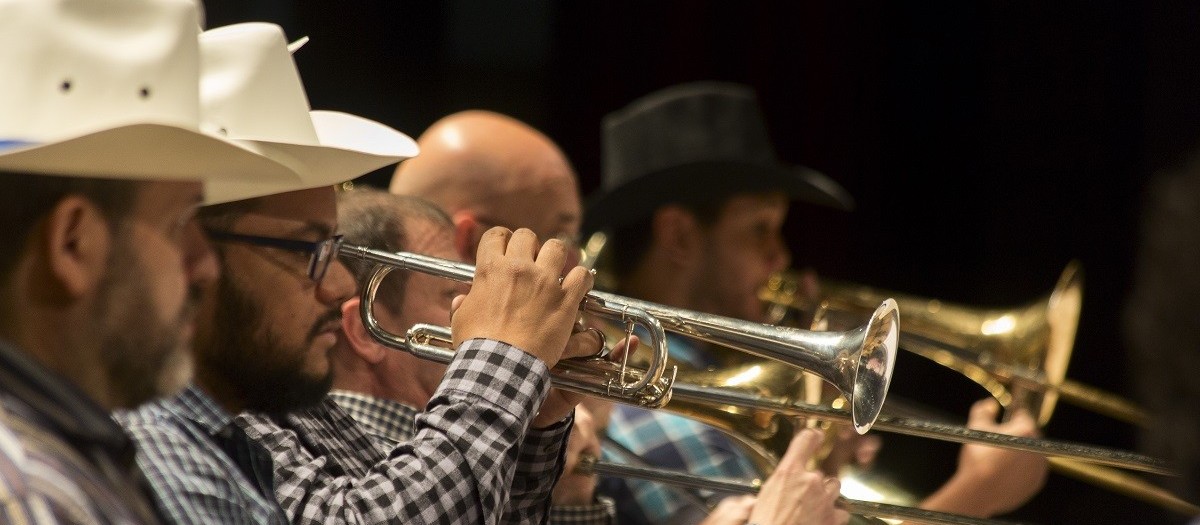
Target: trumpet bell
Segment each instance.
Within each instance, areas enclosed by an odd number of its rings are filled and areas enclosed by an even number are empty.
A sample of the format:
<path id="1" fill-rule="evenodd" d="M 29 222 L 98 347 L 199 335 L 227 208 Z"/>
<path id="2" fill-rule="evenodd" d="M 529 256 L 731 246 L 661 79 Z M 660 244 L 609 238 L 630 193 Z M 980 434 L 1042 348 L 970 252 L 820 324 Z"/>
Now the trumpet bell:
<path id="1" fill-rule="evenodd" d="M 987 390 L 1004 406 L 1023 405 L 1032 408 L 1042 426 L 1048 422 L 1060 396 L 1085 390 L 1065 380 L 1082 306 L 1083 275 L 1080 265 L 1073 261 L 1066 267 L 1051 293 L 1027 305 L 1011 309 L 981 309 L 916 296 L 886 292 L 855 284 L 821 281 L 822 296 L 815 300 L 799 294 L 796 276 L 786 274 L 776 275 L 760 293 L 760 298 L 769 303 L 775 316 L 794 309 L 810 313 L 815 323 L 825 322 L 834 329 L 864 318 L 876 299 L 892 296 L 905 311 L 905 330 L 899 341 L 901 347 L 961 373 Z M 1123 419 L 1137 416 L 1123 416 L 1128 410 L 1106 410 L 1097 402 L 1103 395 L 1072 396 L 1070 400 Z M 1105 406 L 1119 406 L 1118 401 Z"/>

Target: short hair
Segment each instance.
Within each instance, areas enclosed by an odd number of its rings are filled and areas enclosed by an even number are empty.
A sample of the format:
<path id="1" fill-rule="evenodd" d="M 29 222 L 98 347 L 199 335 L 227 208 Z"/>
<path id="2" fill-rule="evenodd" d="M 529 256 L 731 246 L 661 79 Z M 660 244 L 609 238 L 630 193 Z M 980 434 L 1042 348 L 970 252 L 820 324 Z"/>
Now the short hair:
<path id="1" fill-rule="evenodd" d="M 371 188 L 359 188 L 340 192 L 338 198 L 338 212 L 339 228 L 345 243 L 388 252 L 407 251 L 409 243 L 405 228 L 413 221 L 425 221 L 440 228 L 453 229 L 453 222 L 446 212 L 427 200 L 415 196 L 397 195 Z M 381 283 L 377 300 L 394 312 L 399 312 L 401 301 L 404 295 L 408 272 L 395 270 Z M 360 289 L 366 284 L 374 264 L 355 258 L 343 256 L 342 261 L 352 272 Z"/>
<path id="2" fill-rule="evenodd" d="M 609 232 L 607 242 L 601 264 L 614 275 L 619 283 L 631 275 L 642 263 L 649 251 L 653 235 L 652 219 L 655 212 L 664 206 L 677 205 L 691 213 L 702 226 L 709 227 L 716 223 L 726 205 L 737 194 L 726 194 L 692 199 L 670 199 L 656 208 L 647 216 L 632 223 Z"/>
<path id="3" fill-rule="evenodd" d="M 1200 381 L 1194 376 L 1200 368 L 1200 324 L 1195 322 L 1196 297 L 1200 297 L 1200 234 L 1200 157 L 1198 153 L 1182 169 L 1160 174 L 1150 186 L 1143 213 L 1139 244 L 1130 295 L 1123 312 L 1124 329 L 1137 390 L 1152 416 L 1152 424 L 1140 437 L 1142 450 L 1165 458 L 1179 470 L 1180 477 L 1167 482 L 1181 494 L 1192 495 L 1200 493 L 1200 450 L 1195 446 L 1200 439 L 1200 415 L 1195 411 L 1200 399 Z"/>
<path id="4" fill-rule="evenodd" d="M 7 248 L 0 251 L 0 275 L 6 282 L 22 254 L 19 247 L 24 246 L 38 221 L 63 199 L 71 195 L 82 196 L 96 205 L 110 225 L 119 226 L 127 219 L 132 210 L 142 183 L 138 181 L 70 177 L 0 171 L 0 227 L 0 244 Z"/>

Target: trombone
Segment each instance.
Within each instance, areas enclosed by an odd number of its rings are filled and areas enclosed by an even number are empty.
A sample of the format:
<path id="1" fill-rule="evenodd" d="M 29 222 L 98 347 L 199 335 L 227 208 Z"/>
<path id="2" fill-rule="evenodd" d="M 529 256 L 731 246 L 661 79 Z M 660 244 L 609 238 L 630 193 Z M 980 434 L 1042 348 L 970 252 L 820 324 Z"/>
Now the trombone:
<path id="1" fill-rule="evenodd" d="M 592 455 L 582 455 L 574 472 L 582 474 L 601 474 L 647 480 L 682 487 L 709 490 L 728 493 L 757 494 L 763 485 L 760 479 L 747 480 L 707 477 L 666 469 L 602 461 Z M 918 508 L 851 499 L 840 495 L 836 505 L 853 515 L 887 519 L 896 519 L 933 525 L 1004 525 L 1012 522 L 979 518 Z M 885 523 L 880 520 L 869 520 L 870 523 Z"/>
<path id="2" fill-rule="evenodd" d="M 898 312 L 894 301 L 886 300 L 876 309 L 867 323 L 855 329 L 843 332 L 817 332 L 748 322 L 671 307 L 591 290 L 580 305 L 584 311 L 620 322 L 631 334 L 635 323 L 649 330 L 654 357 L 642 370 L 628 366 L 629 351 L 619 366 L 600 358 L 561 361 L 552 371 L 554 386 L 624 403 L 653 408 L 665 407 L 673 392 L 675 371 L 666 377 L 667 352 L 664 328 L 701 340 L 734 348 L 756 356 L 780 361 L 813 372 L 839 389 L 852 405 L 851 420 L 858 433 L 865 433 L 875 421 L 883 405 L 892 374 L 898 339 Z M 451 342 L 449 328 L 417 324 L 403 336 L 391 333 L 380 327 L 373 313 L 373 305 L 378 288 L 387 274 L 396 269 L 407 269 L 468 283 L 474 279 L 474 267 L 438 258 L 403 252 L 392 253 L 359 246 L 343 245 L 341 254 L 375 264 L 361 293 L 360 315 L 368 332 L 382 344 L 411 352 L 421 358 L 448 363 L 455 353 L 440 345 Z"/>
<path id="3" fill-rule="evenodd" d="M 1075 443 L 1005 435 L 930 422 L 880 415 L 893 367 L 898 337 L 898 313 L 894 301 L 885 300 L 866 324 L 847 332 L 817 332 L 753 323 L 674 308 L 592 290 L 583 301 L 583 309 L 602 316 L 615 317 L 628 324 L 625 312 L 640 311 L 648 325 L 659 327 L 812 371 L 839 388 L 852 407 L 851 411 L 796 402 L 789 396 L 775 397 L 718 387 L 706 387 L 674 381 L 674 371 L 668 379 L 660 375 L 665 368 L 665 346 L 654 353 L 664 361 L 647 364 L 644 370 L 622 364 L 617 368 L 603 359 L 563 360 L 552 370 L 554 386 L 627 404 L 670 409 L 669 399 L 720 407 L 732 407 L 783 415 L 852 423 L 861 434 L 872 427 L 887 431 L 960 443 L 976 443 L 1166 475 L 1173 473 L 1162 460 L 1135 453 Z M 414 353 L 418 357 L 448 364 L 455 353 L 441 345 L 451 343 L 449 328 L 417 324 L 402 337 L 380 328 L 372 312 L 376 292 L 384 277 L 393 269 L 408 269 L 469 283 L 474 276 L 474 267 L 441 259 L 401 252 L 393 253 L 346 244 L 341 254 L 376 263 L 362 291 L 360 313 L 370 334 L 382 344 Z M 628 388 L 631 384 L 648 384 L 659 390 L 641 398 Z"/>

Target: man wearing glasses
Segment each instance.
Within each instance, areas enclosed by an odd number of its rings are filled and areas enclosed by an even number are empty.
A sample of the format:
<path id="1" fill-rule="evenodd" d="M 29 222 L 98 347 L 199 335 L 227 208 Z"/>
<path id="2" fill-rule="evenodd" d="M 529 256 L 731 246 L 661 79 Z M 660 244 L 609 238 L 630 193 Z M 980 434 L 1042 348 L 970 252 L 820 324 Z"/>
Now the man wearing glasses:
<path id="1" fill-rule="evenodd" d="M 415 438 L 393 449 L 383 461 L 352 470 L 337 447 L 364 435 L 344 413 L 325 410 L 331 433 L 319 441 L 297 432 L 300 409 L 318 411 L 331 383 L 331 352 L 339 340 L 341 305 L 355 293 L 355 281 L 337 257 L 340 241 L 333 185 L 416 153 L 415 145 L 397 132 L 357 117 L 311 112 L 278 26 L 242 24 L 206 32 L 200 40 L 213 90 L 206 99 L 208 117 L 230 137 L 254 137 L 254 147 L 294 163 L 303 183 L 285 186 L 244 181 L 209 188 L 221 202 L 201 209 L 200 222 L 214 239 L 224 274 L 199 305 L 195 383 L 176 397 L 119 416 L 141 447 L 139 457 L 163 513 L 179 523 L 497 523 L 503 516 L 523 438 L 537 430 L 546 436 L 543 460 L 551 478 L 558 470 L 559 449 L 570 427 L 573 400 L 549 389 L 549 370 L 569 346 L 574 354 L 594 353 L 599 342 L 589 334 L 571 335 L 580 300 L 591 285 L 591 275 L 580 267 L 559 280 L 567 252 L 559 241 L 540 245 L 531 231 L 495 228 L 482 236 L 476 280 L 453 316 L 452 330 L 459 352 L 418 424 Z M 258 114 L 264 106 L 292 102 L 292 112 L 276 111 L 278 128 L 265 135 Z M 362 436 L 360 446 L 374 446 Z"/>

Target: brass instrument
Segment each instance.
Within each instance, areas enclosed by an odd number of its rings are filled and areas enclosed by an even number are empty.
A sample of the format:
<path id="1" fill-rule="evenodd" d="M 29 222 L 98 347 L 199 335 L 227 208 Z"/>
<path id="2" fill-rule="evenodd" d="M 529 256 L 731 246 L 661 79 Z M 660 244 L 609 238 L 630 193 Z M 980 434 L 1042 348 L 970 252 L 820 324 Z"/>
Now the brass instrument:
<path id="1" fill-rule="evenodd" d="M 859 433 L 867 431 L 877 417 L 885 399 L 894 363 L 898 333 L 898 313 L 894 302 L 885 299 L 866 325 L 844 332 L 816 332 L 747 322 L 675 308 L 591 290 L 581 306 L 584 311 L 621 322 L 632 333 L 635 321 L 649 331 L 654 357 L 642 370 L 628 367 L 629 351 L 619 366 L 604 359 L 562 360 L 552 371 L 555 386 L 616 401 L 654 408 L 664 406 L 672 395 L 674 376 L 662 377 L 668 363 L 664 328 L 697 339 L 721 345 L 811 371 L 838 388 L 852 406 L 851 420 Z M 361 293 L 360 314 L 369 333 L 382 344 L 411 352 L 422 358 L 447 363 L 453 358 L 453 351 L 433 343 L 450 341 L 449 329 L 427 325 L 415 325 L 403 337 L 380 328 L 373 312 L 373 303 L 379 286 L 390 271 L 397 269 L 413 270 L 468 283 L 474 278 L 474 267 L 442 259 L 408 253 L 392 253 L 346 244 L 340 254 L 375 263 L 369 279 Z"/>
<path id="2" fill-rule="evenodd" d="M 622 313 L 639 310 L 651 317 L 645 322 L 691 337 L 782 362 L 817 373 L 824 380 L 838 387 L 851 407 L 849 411 L 795 401 L 795 392 L 767 395 L 717 386 L 696 385 L 673 379 L 662 385 L 667 394 L 650 397 L 656 401 L 668 398 L 674 401 L 664 407 L 669 410 L 678 402 L 852 423 L 860 433 L 873 428 L 916 436 L 962 443 L 976 443 L 1161 474 L 1172 473 L 1162 460 L 1135 453 L 1068 442 L 1012 436 L 879 414 L 890 380 L 898 333 L 898 315 L 894 302 L 887 300 L 873 313 L 869 323 L 847 332 L 816 332 L 741 321 L 593 291 L 584 300 L 583 309 L 604 316 L 613 316 L 628 324 Z M 474 273 L 473 267 L 436 258 L 406 253 L 392 253 L 355 246 L 343 246 L 341 254 L 373 262 L 377 265 L 363 290 L 360 312 L 370 333 L 382 344 L 409 351 L 421 357 L 445 363 L 451 360 L 454 352 L 434 342 L 449 343 L 449 328 L 416 325 L 403 337 L 386 332 L 377 323 L 371 311 L 377 289 L 384 276 L 393 269 L 408 269 L 469 283 Z M 622 365 L 616 372 L 592 360 L 562 360 L 553 372 L 555 386 L 634 405 L 649 406 L 639 398 L 612 394 L 616 390 L 628 390 L 625 383 L 661 385 L 648 378 L 665 368 L 664 363 L 653 363 L 644 370 Z"/>
<path id="3" fill-rule="evenodd" d="M 814 300 L 797 293 L 797 280 L 793 274 L 776 275 L 760 293 L 760 298 L 768 302 L 775 317 L 784 317 L 791 308 L 810 313 L 817 320 L 826 319 L 832 327 L 862 318 L 864 305 L 881 296 L 894 297 L 906 313 L 905 329 L 900 336 L 900 347 L 958 371 L 984 388 L 1006 408 L 1014 403 L 1033 408 L 1040 426 L 1048 422 L 1059 399 L 1138 425 L 1145 425 L 1148 419 L 1145 413 L 1131 402 L 1113 394 L 1065 378 L 1082 304 L 1082 272 L 1077 262 L 1072 262 L 1065 269 L 1051 293 L 1023 307 L 1008 309 L 980 309 L 915 296 L 879 291 L 864 286 L 821 280 L 821 298 Z"/>
<path id="4" fill-rule="evenodd" d="M 732 493 L 757 494 L 763 485 L 760 479 L 748 480 L 714 478 L 670 470 L 600 461 L 595 456 L 583 455 L 576 469 L 577 473 L 588 474 L 593 473 L 647 480 L 678 486 Z M 935 525 L 1002 525 L 1010 522 L 980 518 L 904 506 L 865 501 L 839 497 L 836 505 L 854 515 L 890 519 L 900 519 L 905 521 Z M 884 523 L 872 519 L 869 523 Z"/>
<path id="5" fill-rule="evenodd" d="M 1003 407 L 1031 406 L 1041 427 L 1048 423 L 1058 399 L 1143 427 L 1149 421 L 1144 411 L 1126 399 L 1066 378 L 1082 301 L 1082 272 L 1076 261 L 1067 265 L 1051 293 L 1023 307 L 1008 309 L 979 309 L 901 294 L 893 294 L 906 313 L 905 331 L 900 335 L 900 347 L 959 372 L 987 390 Z M 814 322 L 836 325 L 861 317 L 861 305 L 880 292 L 868 287 L 822 280 L 820 300 L 813 300 L 799 295 L 796 276 L 783 274 L 774 276 L 759 296 L 770 304 L 774 319 L 790 315 L 792 309 L 812 313 Z M 1065 458 L 1051 457 L 1048 462 L 1054 471 L 1187 515 L 1200 514 L 1200 506 L 1183 500 L 1163 488 L 1126 473 Z"/>

